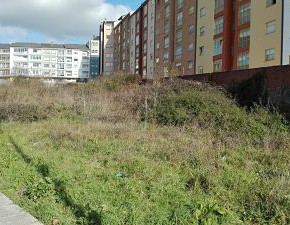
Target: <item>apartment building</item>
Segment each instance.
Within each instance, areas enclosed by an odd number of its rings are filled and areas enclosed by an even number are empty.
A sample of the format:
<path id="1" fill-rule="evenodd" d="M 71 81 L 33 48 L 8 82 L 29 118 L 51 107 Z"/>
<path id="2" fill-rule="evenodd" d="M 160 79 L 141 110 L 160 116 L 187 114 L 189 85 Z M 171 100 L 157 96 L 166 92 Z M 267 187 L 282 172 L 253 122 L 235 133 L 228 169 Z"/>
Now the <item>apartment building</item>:
<path id="1" fill-rule="evenodd" d="M 196 74 L 212 72 L 219 72 L 233 70 L 272 66 L 285 64 L 289 64 L 289 54 L 290 50 L 289 43 L 290 39 L 289 24 L 290 5 L 289 0 L 282 1 L 270 0 L 263 1 L 243 0 L 239 1 L 225 0 L 199 0 L 198 2 L 196 56 Z M 281 61 L 284 57 L 284 62 Z"/>
<path id="2" fill-rule="evenodd" d="M 136 63 L 136 30 L 136 14 L 134 13 L 132 13 L 130 17 L 130 58 L 130 72 L 131 74 L 135 74 L 136 72 L 136 67 L 135 63 Z"/>
<path id="3" fill-rule="evenodd" d="M 174 67 L 174 57 L 175 27 L 175 1 L 165 0 L 156 0 L 156 9 L 155 32 L 155 73 L 156 77 L 163 77 L 164 75 L 166 78 Z"/>
<path id="4" fill-rule="evenodd" d="M 174 63 L 175 71 L 176 75 L 181 76 L 183 75 L 194 74 L 195 70 L 195 56 L 196 28 L 195 30 L 196 24 L 196 0 L 177 0 L 175 7 L 175 24 L 174 31 L 175 35 L 174 46 Z"/>
<path id="5" fill-rule="evenodd" d="M 0 76 L 5 76 L 10 75 L 10 45 L 8 44 L 0 44 Z"/>
<path id="6" fill-rule="evenodd" d="M 115 71 L 114 62 L 114 48 L 115 44 L 114 31 L 114 26 L 115 22 L 113 21 L 104 21 L 100 26 L 100 31 L 101 51 L 100 53 L 101 57 L 100 70 L 103 75 L 108 75 Z"/>
<path id="7" fill-rule="evenodd" d="M 155 41 L 155 74 L 160 77 L 167 76 L 170 74 L 179 75 L 194 74 L 195 70 L 196 32 L 196 10 L 197 0 L 178 0 L 174 1 L 164 0 L 156 0 Z"/>
<path id="8" fill-rule="evenodd" d="M 114 49 L 114 71 L 124 72 L 126 73 L 130 73 L 130 40 L 131 36 L 130 31 L 131 28 L 130 13 L 128 14 L 123 16 L 119 18 L 119 20 L 115 26 L 114 29 L 114 36 L 115 40 Z"/>
<path id="9" fill-rule="evenodd" d="M 100 73 L 100 37 L 98 36 L 96 37 L 95 37 L 91 40 L 88 42 L 90 51 L 90 78 L 95 80 Z"/>
<path id="10" fill-rule="evenodd" d="M 44 44 L 30 43 L 14 43 L 10 45 L 10 74 L 16 76 L 39 77 L 70 79 L 78 80 L 79 79 L 89 79 L 89 72 L 90 56 L 88 47 L 85 45 L 67 44 L 63 45 L 57 44 L 50 44 L 42 43 Z"/>
<path id="11" fill-rule="evenodd" d="M 143 49 L 142 66 L 143 64 L 142 75 L 143 79 L 153 79 L 154 69 L 155 47 L 155 0 L 148 0 L 144 3 L 143 10 L 143 28 L 142 26 L 143 32 Z"/>
<path id="12" fill-rule="evenodd" d="M 142 75 L 143 70 L 142 72 L 143 67 L 142 63 L 143 47 L 143 24 L 143 5 L 137 9 L 133 15 L 135 16 L 135 60 L 135 73 L 133 74 Z"/>
<path id="13" fill-rule="evenodd" d="M 146 0 L 134 13 L 123 16 L 115 27 L 115 52 L 114 71 L 122 71 L 140 75 L 144 79 L 152 79 L 156 77 L 166 77 L 170 75 L 180 76 L 216 72 L 280 65 L 290 64 L 290 0 L 267 0 L 263 1 L 245 0 L 234 1 L 230 0 Z"/>

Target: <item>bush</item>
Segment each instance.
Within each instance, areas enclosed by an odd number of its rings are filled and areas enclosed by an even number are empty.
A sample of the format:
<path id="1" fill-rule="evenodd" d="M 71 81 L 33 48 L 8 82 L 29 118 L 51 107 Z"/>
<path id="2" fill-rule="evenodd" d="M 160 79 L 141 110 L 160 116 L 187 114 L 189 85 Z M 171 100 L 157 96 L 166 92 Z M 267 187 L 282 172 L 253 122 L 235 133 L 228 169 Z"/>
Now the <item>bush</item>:
<path id="1" fill-rule="evenodd" d="M 43 119 L 47 118 L 46 117 L 44 110 L 36 105 L 16 103 L 8 103 L 4 104 L 0 104 L 0 121 L 6 121 L 10 122 L 14 121 L 25 122 L 31 122 Z"/>
<path id="2" fill-rule="evenodd" d="M 240 107 L 222 91 L 212 88 L 212 90 L 185 86 L 171 88 L 165 87 L 160 87 L 161 90 L 155 90 L 142 99 L 145 103 L 141 109 L 141 120 L 165 126 L 184 126 L 188 127 L 197 126 L 211 131 L 216 137 L 224 137 L 232 139 L 240 139 L 251 142 L 253 144 L 263 144 L 266 138 L 271 139 L 271 143 L 276 146 L 282 145 L 278 140 L 285 140 L 289 129 L 286 121 L 282 116 L 275 112 L 270 112 L 268 109 L 256 106 L 249 110 Z M 156 98 L 156 92 L 158 92 L 158 98 Z"/>

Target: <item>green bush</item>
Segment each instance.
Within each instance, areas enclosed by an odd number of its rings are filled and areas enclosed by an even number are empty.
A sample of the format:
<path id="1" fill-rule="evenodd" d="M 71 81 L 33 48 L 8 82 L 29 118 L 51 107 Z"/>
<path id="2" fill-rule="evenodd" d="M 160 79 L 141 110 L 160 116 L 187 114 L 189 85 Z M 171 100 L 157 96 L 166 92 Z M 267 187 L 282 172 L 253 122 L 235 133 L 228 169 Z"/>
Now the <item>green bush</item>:
<path id="1" fill-rule="evenodd" d="M 236 138 L 240 138 L 244 140 L 249 141 L 254 144 L 261 144 L 267 138 L 272 138 L 271 143 L 279 146 L 287 136 L 288 129 L 288 125 L 286 121 L 282 116 L 275 112 L 270 112 L 268 109 L 256 106 L 250 111 L 240 107 L 224 93 L 216 89 L 210 90 L 181 88 L 179 89 L 169 89 L 161 91 L 157 100 L 153 95 L 148 95 L 146 107 L 143 107 L 141 114 L 141 120 L 165 126 L 197 126 L 205 129 L 209 129 L 213 134 L 219 137 Z"/>
<path id="2" fill-rule="evenodd" d="M 11 122 L 13 121 L 26 122 L 30 122 L 37 121 L 43 119 L 45 119 L 47 116 L 44 109 L 36 105 L 29 104 L 13 103 L 3 103 L 5 104 L 0 104 L 0 121 L 7 121 Z"/>

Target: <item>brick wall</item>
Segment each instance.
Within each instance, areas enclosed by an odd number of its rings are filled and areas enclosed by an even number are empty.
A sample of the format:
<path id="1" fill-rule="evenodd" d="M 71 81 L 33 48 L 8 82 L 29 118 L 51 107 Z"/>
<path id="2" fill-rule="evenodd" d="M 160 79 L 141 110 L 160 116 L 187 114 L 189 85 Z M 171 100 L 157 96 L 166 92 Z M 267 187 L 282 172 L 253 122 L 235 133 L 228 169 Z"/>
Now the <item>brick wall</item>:
<path id="1" fill-rule="evenodd" d="M 212 83 L 216 85 L 220 85 L 226 87 L 235 86 L 244 81 L 252 78 L 258 74 L 262 74 L 265 76 L 267 84 L 267 89 L 283 88 L 290 87 L 290 65 L 288 66 L 279 66 L 259 68 L 253 69 L 233 71 L 217 73 L 212 73 L 197 75 L 187 75 L 182 77 L 183 79 L 190 80 L 202 81 Z"/>
<path id="2" fill-rule="evenodd" d="M 261 103 L 265 105 L 275 106 L 282 113 L 290 120 L 290 65 L 285 66 L 280 66 L 260 68 L 246 70 L 234 71 L 218 73 L 212 73 L 197 75 L 193 75 L 183 76 L 182 79 L 199 81 L 202 82 L 207 82 L 216 85 L 223 86 L 229 90 L 235 97 L 240 104 L 244 106 L 250 106 L 256 103 Z"/>

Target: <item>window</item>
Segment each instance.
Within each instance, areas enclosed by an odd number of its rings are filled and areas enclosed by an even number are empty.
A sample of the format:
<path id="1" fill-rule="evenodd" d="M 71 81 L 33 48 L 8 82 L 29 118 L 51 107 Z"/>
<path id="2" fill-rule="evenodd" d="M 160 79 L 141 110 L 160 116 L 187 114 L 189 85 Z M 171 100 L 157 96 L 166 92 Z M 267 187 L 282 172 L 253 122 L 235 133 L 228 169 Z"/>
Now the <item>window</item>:
<path id="1" fill-rule="evenodd" d="M 251 7 L 250 3 L 246 3 L 246 4 L 241 5 L 239 9 L 239 24 L 243 24 L 248 22 L 250 21 L 251 13 Z"/>
<path id="2" fill-rule="evenodd" d="M 169 46 L 169 37 L 168 36 L 164 38 L 164 48 L 168 48 Z"/>
<path id="3" fill-rule="evenodd" d="M 105 66 L 108 67 L 113 67 L 113 63 L 106 63 Z"/>
<path id="4" fill-rule="evenodd" d="M 182 30 L 183 29 L 179 29 L 176 33 L 176 44 L 181 44 L 182 40 L 182 35 L 183 37 Z"/>
<path id="5" fill-rule="evenodd" d="M 147 28 L 148 22 L 147 21 L 147 17 L 148 16 L 144 17 L 144 28 Z"/>
<path id="6" fill-rule="evenodd" d="M 143 56 L 143 66 L 147 66 L 147 57 L 145 56 Z"/>
<path id="7" fill-rule="evenodd" d="M 15 48 L 14 52 L 21 53 L 27 53 L 28 51 L 28 49 L 26 48 Z"/>
<path id="8" fill-rule="evenodd" d="M 222 59 L 218 59 L 220 60 L 215 60 L 214 63 L 214 72 L 221 72 L 222 70 Z"/>
<path id="9" fill-rule="evenodd" d="M 247 52 L 243 52 L 245 53 L 241 53 L 238 57 L 238 69 L 242 70 L 243 69 L 248 69 L 249 67 L 249 53 Z"/>
<path id="10" fill-rule="evenodd" d="M 218 55 L 222 54 L 223 50 L 222 51 L 223 45 L 223 39 L 221 38 L 214 40 L 214 56 L 217 55 Z"/>
<path id="11" fill-rule="evenodd" d="M 37 68 L 41 66 L 41 64 L 39 63 L 33 63 L 33 67 L 37 67 Z"/>
<path id="12" fill-rule="evenodd" d="M 194 14 L 194 6 L 191 6 L 188 10 L 188 15 L 190 15 Z"/>
<path id="13" fill-rule="evenodd" d="M 200 9 L 200 17 L 201 17 L 205 16 L 206 12 L 205 11 L 205 7 L 204 7 Z"/>
<path id="14" fill-rule="evenodd" d="M 276 4 L 276 0 L 267 0 L 266 3 L 266 7 L 269 7 Z"/>
<path id="15" fill-rule="evenodd" d="M 168 63 L 169 61 L 169 53 L 167 52 L 165 53 L 164 54 L 164 63 Z"/>
<path id="16" fill-rule="evenodd" d="M 223 31 L 223 27 L 224 21 L 223 16 L 220 17 L 215 20 L 215 35 L 218 34 L 222 33 Z"/>
<path id="17" fill-rule="evenodd" d="M 113 54 L 111 53 L 107 53 L 106 56 L 106 58 L 113 58 Z"/>
<path id="18" fill-rule="evenodd" d="M 199 74 L 203 74 L 204 72 L 203 66 L 199 66 L 198 68 L 198 72 Z"/>
<path id="19" fill-rule="evenodd" d="M 144 43 L 143 47 L 143 51 L 145 55 L 147 52 L 147 43 Z"/>
<path id="20" fill-rule="evenodd" d="M 148 8 L 147 3 L 144 7 L 144 11 L 143 9 L 145 15 L 146 13 L 147 15 Z"/>
<path id="21" fill-rule="evenodd" d="M 188 51 L 190 51 L 194 50 L 194 43 L 190 43 L 188 46 Z"/>
<path id="22" fill-rule="evenodd" d="M 178 0 L 177 3 L 177 8 L 178 10 L 182 8 L 183 4 L 183 0 Z"/>
<path id="23" fill-rule="evenodd" d="M 182 54 L 182 47 L 177 47 L 176 50 L 175 57 L 176 59 L 180 59 Z"/>
<path id="24" fill-rule="evenodd" d="M 147 40 L 148 34 L 147 30 L 144 30 L 143 36 L 143 40 Z"/>
<path id="25" fill-rule="evenodd" d="M 266 61 L 270 61 L 275 59 L 275 50 L 276 49 L 273 48 L 265 50 L 265 59 Z"/>
<path id="26" fill-rule="evenodd" d="M 215 0 L 215 14 L 219 13 L 219 12 L 223 11 L 224 7 L 224 0 Z"/>
<path id="27" fill-rule="evenodd" d="M 168 4 L 165 8 L 165 19 L 168 19 L 170 16 L 170 8 Z"/>
<path id="28" fill-rule="evenodd" d="M 193 33 L 194 31 L 194 25 L 192 23 L 189 27 L 189 33 Z"/>
<path id="29" fill-rule="evenodd" d="M 188 61 L 188 69 L 193 69 L 193 61 Z"/>
<path id="30" fill-rule="evenodd" d="M 250 29 L 243 29 L 245 30 L 241 30 L 239 34 L 239 48 L 248 48 L 250 45 Z"/>
<path id="31" fill-rule="evenodd" d="M 166 21 L 164 27 L 164 33 L 167 34 L 168 34 L 170 30 L 170 26 L 169 21 Z"/>
<path id="32" fill-rule="evenodd" d="M 205 48 L 206 47 L 203 46 L 199 47 L 199 54 L 200 56 L 204 55 L 205 49 Z"/>
<path id="33" fill-rule="evenodd" d="M 276 31 L 276 28 L 275 21 L 271 21 L 271 22 L 266 23 L 266 32 L 267 34 L 272 33 Z"/>
<path id="34" fill-rule="evenodd" d="M 201 26 L 203 27 L 200 27 L 200 36 L 204 36 L 205 34 L 205 26 Z"/>
<path id="35" fill-rule="evenodd" d="M 183 13 L 181 12 L 180 11 L 177 15 L 177 26 L 181 26 L 183 21 Z"/>

